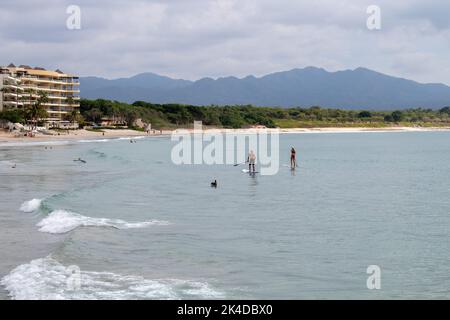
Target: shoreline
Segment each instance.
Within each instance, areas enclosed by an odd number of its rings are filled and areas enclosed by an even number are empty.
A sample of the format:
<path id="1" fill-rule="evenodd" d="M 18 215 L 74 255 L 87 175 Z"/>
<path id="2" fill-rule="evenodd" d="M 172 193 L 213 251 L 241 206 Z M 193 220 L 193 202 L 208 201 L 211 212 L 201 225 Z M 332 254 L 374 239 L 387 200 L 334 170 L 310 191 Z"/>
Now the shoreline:
<path id="1" fill-rule="evenodd" d="M 316 128 L 265 128 L 267 129 L 259 128 L 232 129 L 216 128 L 207 128 L 202 130 L 205 132 L 211 132 L 228 133 L 243 134 L 251 132 L 260 132 L 264 131 L 269 133 L 278 131 L 281 134 L 292 134 L 325 133 L 360 133 L 405 132 L 443 132 L 450 131 L 450 127 L 375 127 L 318 127 Z M 182 129 L 180 128 L 173 131 L 182 130 L 191 133 L 195 130 L 191 129 Z"/>
<path id="2" fill-rule="evenodd" d="M 371 127 L 325 127 L 323 128 L 300 128 L 284 129 L 280 129 L 280 132 L 287 133 L 342 133 L 363 132 L 367 132 L 371 133 L 378 132 L 431 132 L 450 131 L 450 127 Z"/>
<path id="3" fill-rule="evenodd" d="M 83 129 L 72 130 L 68 133 L 64 132 L 56 133 L 53 135 L 37 134 L 33 137 L 27 137 L 23 136 L 17 137 L 14 133 L 10 133 L 5 131 L 0 131 L 0 144 L 12 144 L 19 143 L 24 145 L 28 143 L 33 144 L 51 142 L 74 142 L 78 140 L 86 141 L 91 140 L 93 141 L 109 139 L 127 138 L 131 139 L 140 137 L 163 136 L 171 133 L 171 131 L 163 130 L 162 132 L 147 134 L 148 133 L 129 129 L 102 129 L 103 132 L 90 131 Z"/>
<path id="4" fill-rule="evenodd" d="M 18 137 L 11 133 L 4 131 L 0 131 L 0 144 L 12 144 L 19 143 L 23 145 L 28 143 L 33 144 L 39 143 L 62 142 L 74 142 L 78 140 L 84 141 L 89 140 L 95 141 L 98 140 L 126 138 L 149 137 L 168 136 L 179 129 L 156 131 L 158 133 L 148 133 L 129 129 L 102 129 L 103 132 L 88 131 L 84 129 L 71 131 L 68 133 L 63 133 L 52 135 L 38 134 L 34 137 Z M 277 131 L 281 134 L 336 133 L 366 133 L 399 132 L 443 132 L 450 131 L 450 127 L 388 127 L 384 128 L 354 127 L 324 127 L 322 128 L 299 128 L 261 129 L 268 132 L 268 133 Z M 239 129 L 208 128 L 203 131 L 243 134 L 262 130 L 253 128 Z M 180 129 L 179 130 L 193 132 L 193 129 Z"/>

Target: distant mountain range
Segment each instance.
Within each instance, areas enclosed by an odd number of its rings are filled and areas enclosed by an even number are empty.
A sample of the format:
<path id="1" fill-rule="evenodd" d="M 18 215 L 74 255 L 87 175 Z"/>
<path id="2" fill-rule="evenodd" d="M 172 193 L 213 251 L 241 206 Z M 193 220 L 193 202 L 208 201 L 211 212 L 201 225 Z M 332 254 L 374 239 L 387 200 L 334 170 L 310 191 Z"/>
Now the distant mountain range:
<path id="1" fill-rule="evenodd" d="M 97 77 L 84 77 L 80 79 L 81 97 L 91 99 L 102 98 L 132 103 L 139 100 L 156 103 L 178 103 L 198 105 L 223 105 L 250 104 L 260 106 L 288 107 L 297 106 L 305 107 L 318 106 L 336 108 L 382 110 L 424 107 L 422 108 L 440 108 L 450 105 L 450 87 L 442 84 L 423 84 L 409 80 L 390 76 L 363 68 L 334 72 L 329 72 L 321 68 L 307 67 L 307 68 L 269 74 L 261 77 L 248 76 L 244 78 L 228 77 L 215 79 L 204 78 L 197 81 L 179 80 L 151 73 L 144 73 L 128 78 L 123 78 L 111 80 Z"/>

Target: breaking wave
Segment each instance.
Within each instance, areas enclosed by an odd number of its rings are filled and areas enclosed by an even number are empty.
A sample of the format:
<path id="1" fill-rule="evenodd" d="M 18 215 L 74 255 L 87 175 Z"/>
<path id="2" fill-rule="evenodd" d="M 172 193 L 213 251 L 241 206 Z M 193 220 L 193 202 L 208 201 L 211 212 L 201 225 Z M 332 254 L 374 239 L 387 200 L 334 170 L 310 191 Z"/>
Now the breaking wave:
<path id="1" fill-rule="evenodd" d="M 140 276 L 128 275 L 123 275 L 107 272 L 80 271 L 79 273 L 74 272 L 78 268 L 64 266 L 50 256 L 45 258 L 34 260 L 26 264 L 21 265 L 11 271 L 8 275 L 1 279 L 0 284 L 4 286 L 12 299 L 23 300 L 127 300 L 156 299 L 160 300 L 169 299 L 219 299 L 225 297 L 222 293 L 215 290 L 206 282 L 174 279 L 161 279 L 151 280 Z"/>
<path id="2" fill-rule="evenodd" d="M 43 200 L 41 199 L 34 199 L 27 201 L 22 204 L 19 210 L 26 213 L 29 213 L 37 211 L 41 206 Z"/>
<path id="3" fill-rule="evenodd" d="M 80 214 L 64 210 L 55 210 L 37 224 L 39 231 L 54 234 L 61 234 L 69 232 L 79 227 L 110 227 L 118 229 L 128 229 L 143 228 L 154 225 L 167 225 L 170 223 L 166 221 L 152 220 L 148 221 L 131 223 L 123 220 L 118 219 L 94 218 L 81 215 Z"/>

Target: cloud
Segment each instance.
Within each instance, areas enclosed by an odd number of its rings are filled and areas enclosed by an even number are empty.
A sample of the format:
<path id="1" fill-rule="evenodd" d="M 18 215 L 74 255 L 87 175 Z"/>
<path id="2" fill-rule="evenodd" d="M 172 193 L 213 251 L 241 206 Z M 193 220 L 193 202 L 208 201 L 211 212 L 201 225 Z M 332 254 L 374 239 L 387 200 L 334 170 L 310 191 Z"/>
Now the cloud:
<path id="1" fill-rule="evenodd" d="M 450 24 L 447 15 L 450 9 L 449 1 L 433 0 L 425 2 L 419 0 L 377 1 L 382 13 L 382 30 L 370 31 L 366 28 L 366 9 L 374 0 L 318 0 L 312 1 L 294 0 L 152 0 L 67 1 L 53 0 L 3 0 L 0 11 L 0 65 L 11 62 L 61 69 L 82 75 L 95 75 L 113 78 L 149 71 L 180 78 L 195 79 L 205 76 L 215 77 L 233 75 L 242 77 L 249 74 L 262 75 L 267 73 L 312 65 L 334 70 L 355 68 L 361 66 L 423 82 L 442 82 L 450 85 L 450 65 L 449 56 Z M 82 15 L 82 29 L 73 31 L 66 29 L 66 7 L 71 4 L 80 5 Z"/>

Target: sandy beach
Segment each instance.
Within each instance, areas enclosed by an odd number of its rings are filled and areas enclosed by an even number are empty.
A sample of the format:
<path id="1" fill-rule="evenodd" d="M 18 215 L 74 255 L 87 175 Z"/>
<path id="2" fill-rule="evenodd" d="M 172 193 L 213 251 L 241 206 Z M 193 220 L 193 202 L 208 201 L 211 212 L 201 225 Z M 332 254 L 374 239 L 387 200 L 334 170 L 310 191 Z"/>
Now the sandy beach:
<path id="1" fill-rule="evenodd" d="M 450 131 L 450 127 L 387 127 L 383 128 L 357 127 L 325 127 L 321 128 L 275 128 L 277 129 L 269 128 L 252 128 L 234 129 L 212 128 L 204 128 L 204 131 L 217 131 L 221 133 L 228 133 L 243 134 L 251 132 L 256 132 L 267 131 L 268 133 L 273 132 L 277 132 L 282 134 L 323 133 L 346 133 L 369 132 L 422 132 L 445 131 Z M 193 132 L 193 129 L 178 129 L 184 131 Z"/>
<path id="2" fill-rule="evenodd" d="M 6 143 L 15 142 L 33 142 L 54 141 L 77 140 L 88 140 L 109 139 L 125 137 L 130 137 L 130 138 L 142 136 L 153 136 L 166 135 L 172 132 L 164 130 L 161 132 L 158 130 L 153 133 L 149 134 L 139 131 L 128 129 L 114 129 L 116 130 L 106 129 L 102 130 L 102 132 L 90 131 L 83 129 L 78 130 L 73 130 L 66 132 L 61 132 L 51 131 L 52 135 L 38 133 L 33 137 L 18 136 L 14 133 L 10 133 L 0 129 L 0 142 Z"/>
<path id="3" fill-rule="evenodd" d="M 450 127 L 387 127 L 383 128 L 377 127 L 378 128 L 362 127 L 329 127 L 327 128 L 300 128 L 284 129 L 280 129 L 280 133 L 317 133 L 321 132 L 326 133 L 341 133 L 364 132 L 421 132 L 444 131 L 449 131 Z"/>

